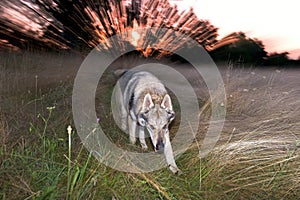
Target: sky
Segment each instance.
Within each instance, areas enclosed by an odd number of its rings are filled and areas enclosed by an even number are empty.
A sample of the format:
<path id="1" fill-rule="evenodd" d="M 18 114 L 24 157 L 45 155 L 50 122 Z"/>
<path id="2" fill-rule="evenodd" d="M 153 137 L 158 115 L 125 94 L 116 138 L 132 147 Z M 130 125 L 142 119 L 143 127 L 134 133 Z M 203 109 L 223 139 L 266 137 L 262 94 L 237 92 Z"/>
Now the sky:
<path id="1" fill-rule="evenodd" d="M 205 19 L 210 20 L 211 24 L 219 28 L 219 38 L 231 33 L 240 31 L 245 32 L 247 36 L 261 40 L 262 40 L 267 52 L 282 52 L 286 51 L 290 52 L 289 57 L 296 59 L 300 57 L 300 27 L 299 23 L 300 17 L 299 0 L 250 0 L 252 1 L 246 0 L 170 0 L 171 3 L 177 4 L 179 9 L 188 9 L 192 7 L 197 16 L 201 19 Z"/>

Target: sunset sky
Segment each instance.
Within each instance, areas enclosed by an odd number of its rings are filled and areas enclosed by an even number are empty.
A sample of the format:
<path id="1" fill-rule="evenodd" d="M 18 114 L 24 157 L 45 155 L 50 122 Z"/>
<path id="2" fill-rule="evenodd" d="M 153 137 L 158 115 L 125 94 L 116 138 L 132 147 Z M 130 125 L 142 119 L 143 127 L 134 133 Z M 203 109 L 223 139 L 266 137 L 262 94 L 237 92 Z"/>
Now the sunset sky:
<path id="1" fill-rule="evenodd" d="M 243 31 L 250 37 L 255 37 L 263 41 L 268 52 L 273 52 L 275 51 L 279 52 L 286 51 L 290 52 L 289 57 L 297 59 L 300 55 L 300 28 L 299 21 L 300 17 L 299 6 L 299 0 L 287 0 L 283 1 L 265 0 L 253 0 L 249 1 L 245 0 L 225 0 L 227 1 L 219 0 L 170 0 L 170 2 L 177 4 L 180 9 L 188 9 L 191 5 L 198 17 L 202 19 L 208 19 L 211 23 L 213 25 L 219 28 L 220 38 L 234 31 Z"/>

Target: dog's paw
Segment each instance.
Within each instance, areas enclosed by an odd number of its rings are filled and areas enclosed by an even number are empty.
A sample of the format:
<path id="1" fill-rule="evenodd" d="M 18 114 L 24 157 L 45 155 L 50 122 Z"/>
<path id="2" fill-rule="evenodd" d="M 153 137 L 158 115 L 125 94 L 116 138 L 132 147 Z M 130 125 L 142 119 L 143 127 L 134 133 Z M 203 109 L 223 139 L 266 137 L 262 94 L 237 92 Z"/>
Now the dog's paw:
<path id="1" fill-rule="evenodd" d="M 134 137 L 130 137 L 130 143 L 134 145 L 136 142 L 136 138 Z"/>
<path id="2" fill-rule="evenodd" d="M 126 123 L 121 123 L 120 129 L 125 132 L 127 132 L 127 128 Z"/>
<path id="3" fill-rule="evenodd" d="M 169 168 L 174 175 L 178 175 L 182 174 L 181 170 L 176 166 L 169 165 Z"/>
<path id="4" fill-rule="evenodd" d="M 141 144 L 141 146 L 143 150 L 147 150 L 148 148 L 149 147 L 145 144 Z"/>

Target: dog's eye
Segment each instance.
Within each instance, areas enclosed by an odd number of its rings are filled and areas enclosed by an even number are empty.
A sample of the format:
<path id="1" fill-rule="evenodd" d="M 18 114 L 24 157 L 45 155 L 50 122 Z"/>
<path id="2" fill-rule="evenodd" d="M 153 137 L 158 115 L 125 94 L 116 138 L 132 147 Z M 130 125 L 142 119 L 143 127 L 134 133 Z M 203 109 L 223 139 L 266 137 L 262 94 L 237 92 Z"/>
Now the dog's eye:
<path id="1" fill-rule="evenodd" d="M 152 125 L 149 125 L 150 129 L 154 130 L 156 128 Z"/>
<path id="2" fill-rule="evenodd" d="M 168 127 L 167 123 L 166 125 L 163 126 L 163 129 L 167 129 Z"/>

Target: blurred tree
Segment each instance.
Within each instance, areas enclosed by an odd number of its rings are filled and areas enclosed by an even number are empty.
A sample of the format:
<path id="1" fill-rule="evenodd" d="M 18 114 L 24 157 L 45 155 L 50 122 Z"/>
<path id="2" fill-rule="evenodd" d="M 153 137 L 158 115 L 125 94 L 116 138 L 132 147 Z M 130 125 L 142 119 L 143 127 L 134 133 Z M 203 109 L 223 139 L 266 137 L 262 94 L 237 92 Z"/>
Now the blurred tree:
<path id="1" fill-rule="evenodd" d="M 266 60 L 266 64 L 269 65 L 274 65 L 281 66 L 286 65 L 290 63 L 290 61 L 288 57 L 289 52 L 276 53 L 278 52 L 272 52 L 274 53 L 270 53 Z"/>
<path id="2" fill-rule="evenodd" d="M 267 53 L 265 50 L 263 43 L 259 40 L 255 38 L 254 39 L 250 38 L 247 37 L 245 33 L 241 32 L 234 32 L 223 38 L 219 41 L 218 41 L 221 45 L 211 51 L 211 54 L 214 59 L 219 60 L 228 60 L 236 62 L 247 63 L 261 64 L 264 60 L 267 55 Z"/>
<path id="3" fill-rule="evenodd" d="M 2 0 L 3 2 L 0 1 L 0 42 L 8 47 L 11 42 L 15 48 L 25 49 L 32 44 L 37 44 L 46 48 L 67 48 L 80 50 L 92 48 L 96 46 L 101 42 L 114 35 L 132 28 L 139 28 L 158 27 L 172 29 L 180 32 L 192 38 L 201 44 L 204 48 L 209 49 L 217 41 L 218 29 L 205 20 L 198 19 L 192 8 L 190 10 L 182 11 L 178 10 L 177 6 L 171 5 L 168 0 L 153 0 L 149 1 L 143 0 L 113 0 L 109 1 L 101 0 L 28 0 L 16 1 Z M 177 41 L 174 45 L 174 50 L 182 48 L 191 47 L 183 41 Z M 163 35 L 164 41 L 172 41 L 172 35 Z M 29 31 L 26 27 L 31 24 L 30 21 L 36 22 Z M 167 52 L 160 51 L 159 55 L 164 56 Z M 150 43 L 149 38 L 145 38 L 144 43 Z M 14 15 L 7 15 L 6 11 L 11 11 Z M 39 26 L 39 33 L 35 28 Z M 25 17 L 28 21 L 22 21 Z M 18 22 L 16 26 L 15 20 Z"/>

